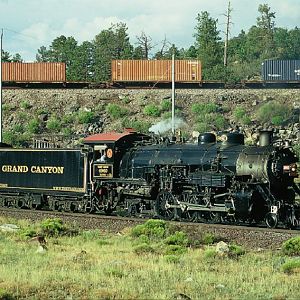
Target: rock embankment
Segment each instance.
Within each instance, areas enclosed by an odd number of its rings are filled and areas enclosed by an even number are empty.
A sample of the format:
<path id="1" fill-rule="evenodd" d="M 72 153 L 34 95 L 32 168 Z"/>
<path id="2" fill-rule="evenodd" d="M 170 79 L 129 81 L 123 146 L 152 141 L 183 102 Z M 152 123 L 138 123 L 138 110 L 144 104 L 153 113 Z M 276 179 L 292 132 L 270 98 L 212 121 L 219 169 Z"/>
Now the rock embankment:
<path id="1" fill-rule="evenodd" d="M 171 100 L 171 90 L 165 89 L 140 90 L 116 89 L 46 89 L 42 90 L 34 89 L 10 90 L 3 90 L 3 132 L 13 131 L 22 133 L 26 132 L 26 126 L 33 118 L 37 118 L 39 123 L 39 133 L 45 133 L 53 135 L 57 134 L 61 128 L 55 131 L 55 126 L 48 126 L 50 120 L 68 120 L 63 125 L 64 129 L 69 128 L 69 135 L 78 136 L 113 130 L 121 130 L 125 123 L 124 119 L 146 121 L 150 124 L 158 123 L 161 118 L 145 116 L 143 109 L 150 104 L 159 105 L 165 100 Z M 191 111 L 192 105 L 196 103 L 216 103 L 220 109 L 220 113 L 228 120 L 230 125 L 241 125 L 234 122 L 233 112 L 236 107 L 243 107 L 250 119 L 251 125 L 242 125 L 246 135 L 251 136 L 258 125 L 255 114 L 258 108 L 265 103 L 272 101 L 276 101 L 291 107 L 294 111 L 292 120 L 284 127 L 278 127 L 282 134 L 288 136 L 292 139 L 299 138 L 299 128 L 300 94 L 298 89 L 214 89 L 210 90 L 202 89 L 182 89 L 176 91 L 176 105 L 180 110 L 185 123 L 185 131 L 190 135 L 195 128 L 195 119 Z M 123 119 L 111 117 L 105 108 L 109 103 L 113 103 L 125 107 L 129 113 Z M 79 122 L 71 117 L 80 111 L 89 112 L 94 112 L 95 116 L 92 122 Z M 265 125 L 260 123 L 261 127 Z"/>

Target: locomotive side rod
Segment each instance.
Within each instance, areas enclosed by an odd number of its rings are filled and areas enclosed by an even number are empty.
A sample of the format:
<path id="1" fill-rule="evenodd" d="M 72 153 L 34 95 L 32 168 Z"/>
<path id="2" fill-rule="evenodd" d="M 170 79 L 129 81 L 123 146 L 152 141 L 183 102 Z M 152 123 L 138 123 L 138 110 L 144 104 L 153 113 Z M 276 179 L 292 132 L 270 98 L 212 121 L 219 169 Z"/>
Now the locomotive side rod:
<path id="1" fill-rule="evenodd" d="M 183 210 L 184 211 L 191 211 L 189 210 L 198 211 L 204 211 L 221 212 L 228 212 L 229 210 L 224 206 L 214 206 L 214 205 L 209 207 L 202 205 L 197 204 L 193 204 L 186 202 L 179 202 L 179 205 L 168 204 L 167 202 L 166 207 L 167 208 L 179 208 Z"/>

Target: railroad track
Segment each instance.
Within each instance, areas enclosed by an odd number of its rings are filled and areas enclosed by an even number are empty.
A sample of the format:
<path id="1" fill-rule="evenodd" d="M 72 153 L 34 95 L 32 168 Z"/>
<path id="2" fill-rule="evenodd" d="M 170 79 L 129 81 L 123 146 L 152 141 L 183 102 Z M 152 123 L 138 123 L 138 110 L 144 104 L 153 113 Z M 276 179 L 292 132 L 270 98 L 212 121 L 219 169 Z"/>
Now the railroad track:
<path id="1" fill-rule="evenodd" d="M 176 231 L 184 230 L 192 239 L 200 239 L 203 234 L 208 233 L 214 234 L 219 240 L 223 240 L 227 242 L 234 242 L 245 246 L 252 249 L 279 249 L 283 241 L 296 236 L 300 236 L 300 230 L 290 230 L 278 228 L 274 229 L 263 227 L 258 227 L 242 226 L 218 224 L 196 223 L 169 221 Z M 34 222 L 38 222 L 48 218 L 61 218 L 65 224 L 78 229 L 87 230 L 97 229 L 106 234 L 113 234 L 122 232 L 125 228 L 132 227 L 145 222 L 146 218 L 132 218 L 116 216 L 97 215 L 47 211 L 41 211 L 6 208 L 0 207 L 0 216 L 7 217 L 14 219 L 27 219 Z"/>

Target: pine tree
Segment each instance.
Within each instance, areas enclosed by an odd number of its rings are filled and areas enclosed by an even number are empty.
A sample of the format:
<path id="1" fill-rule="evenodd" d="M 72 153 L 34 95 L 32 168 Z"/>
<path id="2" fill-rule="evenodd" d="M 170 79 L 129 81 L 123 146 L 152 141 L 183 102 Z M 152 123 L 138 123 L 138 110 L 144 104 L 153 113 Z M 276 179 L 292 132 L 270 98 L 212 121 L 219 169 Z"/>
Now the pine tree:
<path id="1" fill-rule="evenodd" d="M 195 46 L 197 53 L 197 58 L 201 59 L 203 70 L 203 75 L 204 79 L 215 79 L 217 75 L 216 73 L 218 68 L 222 65 L 222 46 L 220 42 L 221 38 L 219 37 L 220 32 L 217 28 L 218 20 L 211 17 L 207 11 L 199 13 L 196 19 L 197 20 L 196 31 L 194 35 L 196 39 Z"/>
<path id="2" fill-rule="evenodd" d="M 93 42 L 94 51 L 93 60 L 95 73 L 93 79 L 96 81 L 105 81 L 110 79 L 111 67 L 111 60 L 116 59 L 127 59 L 132 58 L 133 52 L 133 47 L 130 43 L 129 38 L 127 31 L 128 29 L 125 23 L 119 23 L 112 25 L 109 29 L 103 30 L 96 36 Z"/>

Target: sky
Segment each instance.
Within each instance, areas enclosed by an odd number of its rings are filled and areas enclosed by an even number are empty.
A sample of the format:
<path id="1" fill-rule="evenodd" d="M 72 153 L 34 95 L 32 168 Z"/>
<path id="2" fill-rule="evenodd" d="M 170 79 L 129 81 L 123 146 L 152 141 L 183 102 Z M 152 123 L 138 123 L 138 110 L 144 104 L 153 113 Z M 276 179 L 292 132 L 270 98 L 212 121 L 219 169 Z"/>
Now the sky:
<path id="1" fill-rule="evenodd" d="M 3 49 L 11 54 L 19 53 L 26 62 L 34 61 L 38 49 L 42 46 L 48 47 L 55 38 L 61 35 L 73 36 L 80 44 L 84 41 L 92 41 L 97 34 L 111 25 L 120 22 L 126 23 L 131 43 L 136 46 L 136 36 L 140 36 L 143 32 L 152 39 L 152 43 L 160 47 L 165 37 L 170 43 L 174 43 L 178 47 L 187 48 L 195 43 L 194 32 L 195 34 L 196 16 L 203 11 L 207 11 L 213 19 L 218 19 L 219 29 L 223 38 L 226 24 L 225 16 L 229 0 L 89 0 L 0 0 L 0 29 L 3 28 Z M 241 30 L 248 31 L 252 25 L 256 24 L 256 19 L 259 15 L 258 10 L 259 4 L 267 4 L 271 7 L 271 11 L 276 13 L 275 26 L 290 29 L 300 26 L 300 0 L 231 0 L 232 11 L 231 16 L 230 37 L 237 36 Z"/>

